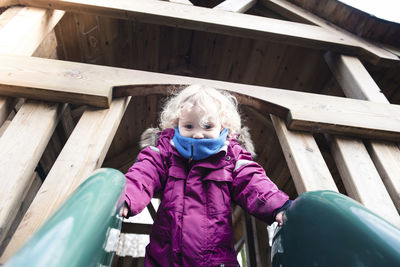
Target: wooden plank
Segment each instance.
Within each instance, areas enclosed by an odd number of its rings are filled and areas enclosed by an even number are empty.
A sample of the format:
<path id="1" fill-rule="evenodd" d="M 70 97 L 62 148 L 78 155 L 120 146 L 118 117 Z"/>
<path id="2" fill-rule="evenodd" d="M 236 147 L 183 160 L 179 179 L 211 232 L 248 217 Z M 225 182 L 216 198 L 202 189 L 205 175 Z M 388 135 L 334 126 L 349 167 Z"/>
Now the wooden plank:
<path id="1" fill-rule="evenodd" d="M 225 0 L 215 7 L 213 8 L 215 9 L 219 9 L 231 12 L 244 13 L 255 5 L 257 1 L 255 0 Z"/>
<path id="2" fill-rule="evenodd" d="M 246 258 L 247 266 L 259 266 L 257 265 L 256 256 L 256 244 L 254 239 L 255 233 L 255 229 L 253 228 L 252 221 L 252 217 L 249 213 L 244 213 L 243 218 L 244 237 L 246 246 L 245 245 L 246 253 Z"/>
<path id="3" fill-rule="evenodd" d="M 79 13 L 90 13 L 98 15 L 149 23 L 190 29 L 232 35 L 254 39 L 258 39 L 294 45 L 342 52 L 357 55 L 361 55 L 367 52 L 361 49 L 346 37 L 342 36 L 338 36 L 320 27 L 316 26 L 284 21 L 239 13 L 223 12 L 219 10 L 179 4 L 169 2 L 150 0 L 122 1 L 124 0 L 113 1 L 101 0 L 55 0 L 50 3 L 46 0 L 19 0 L 20 4 L 41 7 L 59 9 Z M 398 59 L 391 58 L 387 60 L 398 62 Z"/>
<path id="4" fill-rule="evenodd" d="M 123 223 L 122 226 L 121 231 L 122 233 L 141 234 L 148 234 L 148 236 L 151 232 L 152 224 L 133 223 Z"/>
<path id="5" fill-rule="evenodd" d="M 16 217 L 3 242 L 1 243 L 0 248 L 0 255 L 2 254 L 12 237 L 12 236 L 17 228 L 18 224 L 19 224 L 30 205 L 35 196 L 39 189 L 42 184 L 42 182 L 39 176 L 38 176 L 37 172 L 34 172 L 33 176 L 30 180 L 32 181 L 31 185 L 27 188 L 26 189 L 22 198 L 23 200 L 18 208 L 18 211 Z"/>
<path id="6" fill-rule="evenodd" d="M 56 23 L 60 20 L 64 13 L 64 11 L 57 11 L 32 8 L 10 7 L 0 16 L 0 53 L 16 54 L 29 56 L 33 54 L 38 47 L 48 34 L 54 27 Z M 14 104 L 14 100 L 0 96 L 0 126 L 8 116 Z"/>
<path id="7" fill-rule="evenodd" d="M 58 58 L 57 51 L 57 45 L 56 35 L 54 30 L 52 30 L 45 38 L 32 55 L 34 57 L 56 59 Z"/>
<path id="8" fill-rule="evenodd" d="M 400 105 L 395 105 L 383 104 L 345 98 L 276 89 L 246 85 L 214 81 L 201 79 L 185 78 L 188 80 L 209 85 L 221 89 L 230 91 L 236 95 L 240 103 L 244 105 L 250 105 L 264 113 L 270 113 L 285 119 L 289 129 L 319 132 L 339 133 L 347 135 L 355 135 L 367 137 L 372 137 L 380 139 L 389 139 L 398 140 L 400 125 L 399 117 Z M 141 85 L 115 86 L 113 93 L 113 97 L 125 96 L 136 96 L 154 94 L 166 94 L 167 91 L 166 86 L 182 87 L 182 84 L 145 84 Z M 286 114 L 286 110 L 291 112 Z M 390 132 L 386 131 L 391 128 Z"/>
<path id="9" fill-rule="evenodd" d="M 20 248 L 20 247 L 49 217 L 80 184 L 96 169 L 100 167 L 102 163 L 127 106 L 130 98 L 123 98 L 112 101 L 109 109 L 98 110 L 93 108 L 85 111 L 64 147 L 31 205 L 4 253 L 1 257 L 0 262 L 3 263 Z M 16 189 L 7 188 L 9 192 L 16 193 Z M 1 214 L 7 214 L 6 210 L 1 209 Z M 7 190 L 2 185 L 1 190 Z"/>
<path id="10" fill-rule="evenodd" d="M 10 98 L 0 97 L 0 125 L 1 127 L 6 120 L 13 109 L 17 101 L 16 99 L 9 97 Z"/>
<path id="11" fill-rule="evenodd" d="M 0 0 L 0 7 L 4 7 L 16 5 L 18 4 L 18 0 Z"/>
<path id="12" fill-rule="evenodd" d="M 1 180 L 2 188 L 1 201 L 2 205 L 0 215 L 0 243 L 6 238 L 10 238 L 9 229 L 14 222 L 14 218 L 22 216 L 25 211 L 17 208 L 22 203 L 31 201 L 23 198 L 25 194 L 32 195 L 37 189 L 28 190 L 34 179 L 32 175 L 35 168 L 58 121 L 63 106 L 31 102 L 24 104 L 1 138 L 0 142 L 4 148 L 13 150 L 12 154 L 5 152 L 0 155 L 0 161 L 6 174 L 2 170 Z M 64 11 L 45 10 L 36 8 L 10 8 L 9 10 L 17 9 L 12 18 L 8 19 L 6 24 L 0 28 L 0 38 L 2 41 L 0 45 L 0 53 L 6 53 L 24 55 L 31 55 L 33 54 L 45 56 L 43 48 L 48 47 L 47 43 L 43 45 L 43 40 L 49 40 L 49 34 L 63 15 Z M 14 105 L 15 100 L 10 98 L 0 98 L 0 125 L 3 121 L 4 115 L 8 115 L 10 110 Z M 30 118 L 29 122 L 26 118 Z"/>
<path id="13" fill-rule="evenodd" d="M 346 96 L 358 99 L 362 99 L 382 103 L 390 103 L 388 101 L 361 62 L 357 58 L 341 55 L 335 55 L 330 53 L 325 55 L 325 59 L 342 88 Z M 383 181 L 390 196 L 396 207 L 398 212 L 400 212 L 400 152 L 398 144 L 394 143 L 374 141 L 371 140 L 366 142 L 373 161 L 377 169 L 379 174 Z"/>
<path id="14" fill-rule="evenodd" d="M 53 24 L 58 20 L 60 15 L 64 11 L 46 11 L 35 8 L 9 7 L 0 17 L 0 53 L 9 53 L 23 55 L 30 55 L 34 52 L 46 35 L 54 26 Z M 15 103 L 15 99 L 0 97 L 0 125 L 4 124 L 3 123 L 10 113 Z M 49 19 L 49 24 L 43 23 L 41 22 L 47 15 Z M 32 36 L 32 32 L 36 32 L 41 32 L 36 36 Z M 21 33 L 16 35 L 15 32 Z M 24 49 L 20 49 L 22 45 Z"/>
<path id="15" fill-rule="evenodd" d="M 370 141 L 367 147 L 371 155 L 371 157 L 390 196 L 396 207 L 398 212 L 400 213 L 400 152 L 398 144 L 386 142 Z"/>
<path id="16" fill-rule="evenodd" d="M 78 104 L 89 105 L 108 108 L 111 100 L 111 91 L 109 87 L 99 86 L 99 82 L 92 80 L 88 80 L 83 73 L 72 68 L 64 72 L 60 72 L 60 68 L 56 66 L 62 63 L 57 64 L 58 60 L 51 61 L 53 66 L 46 64 L 50 61 L 43 61 L 40 59 L 34 59 L 30 60 L 31 64 L 36 64 L 32 66 L 25 65 L 27 68 L 19 62 L 14 60 L 13 56 L 5 55 L 1 57 L 2 67 L 0 67 L 0 81 L 1 79 L 0 91 L 3 96 L 24 97 L 34 99 L 59 102 L 65 102 Z M 77 97 L 79 101 L 75 100 Z"/>
<path id="17" fill-rule="evenodd" d="M 90 92 L 96 87 L 96 91 L 109 93 L 112 86 L 120 84 L 133 84 L 129 86 L 116 87 L 114 98 L 124 94 L 133 95 L 165 94 L 167 85 L 179 83 L 177 86 L 184 84 L 200 83 L 227 90 L 237 95 L 242 104 L 252 106 L 262 112 L 277 115 L 285 120 L 288 128 L 292 130 L 298 130 L 359 136 L 398 141 L 400 136 L 400 105 L 376 103 L 366 101 L 308 93 L 210 80 L 179 76 L 154 73 L 86 64 L 53 60 L 5 55 L 0 55 L 0 61 L 8 63 L 0 66 L 0 83 L 9 77 L 1 73 L 12 73 L 12 76 L 24 77 L 23 81 L 16 79 L 15 84 L 32 84 L 43 89 L 67 93 L 69 99 L 62 98 L 57 100 L 79 102 L 80 92 Z M 50 79 L 42 73 L 48 73 L 55 78 Z M 24 76 L 23 72 L 29 72 L 29 76 Z"/>
<path id="18" fill-rule="evenodd" d="M 278 117 L 271 115 L 271 118 L 280 142 L 298 194 L 308 191 L 319 190 L 329 190 L 338 191 L 333 179 L 318 147 L 312 135 L 305 133 L 292 131 L 288 131 L 283 121 Z"/>
<path id="19" fill-rule="evenodd" d="M 1 12 L 0 19 L 0 30 L 4 27 L 20 12 L 23 7 L 10 7 L 5 10 L 4 9 L 2 14 Z"/>
<path id="20" fill-rule="evenodd" d="M 176 3 L 180 4 L 193 5 L 189 0 L 169 0 L 169 2 Z"/>
<path id="21" fill-rule="evenodd" d="M 263 222 L 252 216 L 251 219 L 252 228 L 254 229 L 254 240 L 255 244 L 256 262 L 256 266 L 271 267 L 271 259 L 269 243 L 268 236 L 267 227 L 267 223 Z"/>
<path id="22" fill-rule="evenodd" d="M 0 243 L 4 239 L 6 234 L 12 223 L 27 187 L 32 183 L 31 179 L 35 168 L 57 124 L 62 111 L 61 106 L 33 101 L 29 101 L 23 105 L 10 124 L 3 135 L 0 140 L 0 218 Z"/>
<path id="23" fill-rule="evenodd" d="M 10 228 L 17 216 L 22 215 L 18 208 L 24 200 L 24 195 L 31 195 L 35 190 L 35 188 L 28 189 L 32 183 L 34 170 L 57 124 L 59 117 L 62 112 L 64 105 L 47 104 L 33 101 L 27 101 L 21 108 L 0 139 L 0 145 L 2 153 L 0 157 L 1 173 L 0 177 L 1 189 L 0 201 L 1 205 L 0 216 L 0 244 L 6 238 Z M 0 52 L 4 53 L 24 55 L 30 56 L 36 51 L 38 47 L 58 22 L 64 14 L 64 11 L 45 10 L 36 8 L 18 8 L 18 10 L 12 18 L 7 20 L 7 24 L 0 28 L 0 38 L 2 41 L 0 45 Z M 0 110 L 4 115 L 2 107 L 7 100 L 3 97 L 0 101 Z"/>
<path id="24" fill-rule="evenodd" d="M 277 0 L 261 0 L 260 2 L 265 6 L 270 9 L 280 14 L 285 17 L 298 21 L 298 17 L 313 24 L 321 27 L 330 31 L 338 36 L 351 40 L 364 50 L 364 56 L 368 58 L 368 60 L 375 64 L 388 65 L 392 66 L 393 61 L 398 61 L 399 57 L 392 53 L 387 50 L 380 47 L 344 30 L 337 26 L 309 12 L 294 4 L 287 1 Z"/>
<path id="25" fill-rule="evenodd" d="M 328 65 L 342 89 L 345 95 L 350 98 L 365 100 L 380 103 L 385 103 L 389 104 L 389 102 L 371 76 L 358 58 L 343 55 L 339 55 L 332 53 L 326 53 L 324 57 Z"/>
<path id="26" fill-rule="evenodd" d="M 56 10 L 49 10 L 29 7 L 31 8 L 22 8 L 15 17 L 10 21 L 4 27 L 0 28 L 0 39 L 2 40 L 0 44 L 0 53 L 6 53 L 22 55 L 32 55 L 43 40 L 48 35 L 64 14 L 64 11 Z"/>
<path id="27" fill-rule="evenodd" d="M 335 159 L 339 172 L 341 176 L 347 192 L 349 196 L 357 200 L 371 210 L 398 227 L 400 226 L 400 218 L 392 201 L 381 179 L 362 141 L 350 138 L 336 136 L 335 138 L 332 138 L 332 153 Z"/>

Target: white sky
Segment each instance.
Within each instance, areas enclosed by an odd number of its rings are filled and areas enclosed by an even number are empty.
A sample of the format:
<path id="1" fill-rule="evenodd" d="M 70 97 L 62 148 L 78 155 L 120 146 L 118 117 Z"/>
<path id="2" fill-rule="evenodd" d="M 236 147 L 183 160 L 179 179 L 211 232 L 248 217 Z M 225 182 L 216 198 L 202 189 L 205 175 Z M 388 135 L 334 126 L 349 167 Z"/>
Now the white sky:
<path id="1" fill-rule="evenodd" d="M 400 23 L 400 0 L 338 0 L 340 1 L 370 14 L 383 19 L 395 22 Z"/>

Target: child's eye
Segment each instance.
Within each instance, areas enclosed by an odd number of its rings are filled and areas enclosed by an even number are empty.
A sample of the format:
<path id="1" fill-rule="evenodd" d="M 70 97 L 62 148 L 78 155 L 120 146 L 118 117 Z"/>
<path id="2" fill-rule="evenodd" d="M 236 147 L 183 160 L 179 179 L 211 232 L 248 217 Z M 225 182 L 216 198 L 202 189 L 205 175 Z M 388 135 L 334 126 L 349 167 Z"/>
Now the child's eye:
<path id="1" fill-rule="evenodd" d="M 188 124 L 184 126 L 186 129 L 192 129 L 193 127 L 193 125 Z"/>
<path id="2" fill-rule="evenodd" d="M 213 125 L 205 125 L 204 128 L 208 130 L 208 129 L 212 129 L 213 127 Z"/>

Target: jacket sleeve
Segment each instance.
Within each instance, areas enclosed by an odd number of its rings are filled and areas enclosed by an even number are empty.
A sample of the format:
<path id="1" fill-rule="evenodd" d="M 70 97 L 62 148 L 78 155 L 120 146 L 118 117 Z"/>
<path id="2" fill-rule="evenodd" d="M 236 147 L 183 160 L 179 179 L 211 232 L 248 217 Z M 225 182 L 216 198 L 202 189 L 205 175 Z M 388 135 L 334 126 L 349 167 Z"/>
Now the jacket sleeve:
<path id="1" fill-rule="evenodd" d="M 245 211 L 270 224 L 275 221 L 274 215 L 274 211 L 282 207 L 289 198 L 283 191 L 279 190 L 275 184 L 267 177 L 263 168 L 253 160 L 250 154 L 239 146 L 235 146 L 236 158 L 235 166 L 233 171 L 232 196 L 234 201 L 242 207 Z"/>
<path id="2" fill-rule="evenodd" d="M 129 215 L 132 216 L 139 213 L 147 206 L 154 194 L 156 192 L 162 189 L 162 181 L 164 181 L 166 176 L 165 160 L 165 156 L 160 153 L 160 149 L 158 147 L 148 146 L 139 153 L 136 161 L 132 167 L 128 171 L 125 175 L 127 185 L 125 195 L 125 201 L 130 209 Z"/>

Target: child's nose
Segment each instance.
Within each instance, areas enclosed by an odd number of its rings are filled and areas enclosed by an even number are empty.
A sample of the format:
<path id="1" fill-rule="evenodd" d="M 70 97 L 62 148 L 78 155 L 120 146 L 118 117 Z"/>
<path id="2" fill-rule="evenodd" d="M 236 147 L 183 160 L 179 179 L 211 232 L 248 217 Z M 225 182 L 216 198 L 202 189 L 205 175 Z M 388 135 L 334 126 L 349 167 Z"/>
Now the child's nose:
<path id="1" fill-rule="evenodd" d="M 202 132 L 200 131 L 198 131 L 193 134 L 193 138 L 197 139 L 201 139 L 205 137 L 204 136 Z"/>

